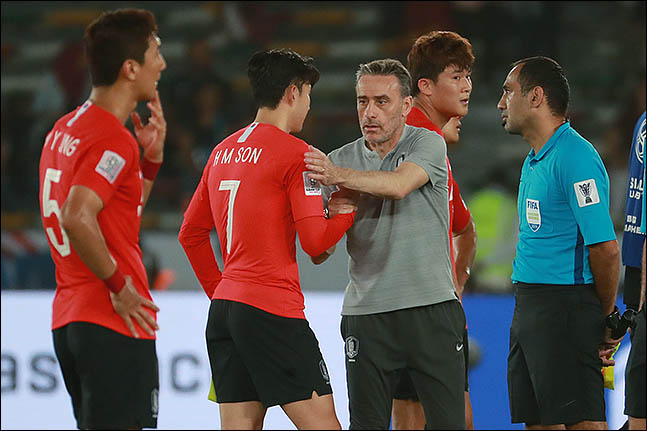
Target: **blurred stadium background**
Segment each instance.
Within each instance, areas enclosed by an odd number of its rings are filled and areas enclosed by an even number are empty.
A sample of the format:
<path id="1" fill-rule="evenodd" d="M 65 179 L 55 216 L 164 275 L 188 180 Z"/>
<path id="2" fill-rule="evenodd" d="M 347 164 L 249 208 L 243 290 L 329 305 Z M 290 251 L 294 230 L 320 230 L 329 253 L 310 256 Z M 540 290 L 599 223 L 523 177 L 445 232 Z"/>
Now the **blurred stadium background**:
<path id="1" fill-rule="evenodd" d="M 496 104 L 510 63 L 525 56 L 546 55 L 556 59 L 564 67 L 572 89 L 570 116 L 573 126 L 594 144 L 604 161 L 611 180 L 611 213 L 621 242 L 627 179 L 628 156 L 634 122 L 645 108 L 645 1 L 602 2 L 484 1 L 421 2 L 46 2 L 1 2 L 2 61 L 1 84 L 2 335 L 2 428 L 73 428 L 70 406 L 52 351 L 48 312 L 55 287 L 54 269 L 40 223 L 38 204 L 38 161 L 43 140 L 55 120 L 87 99 L 90 87 L 81 42 L 84 27 L 103 10 L 124 7 L 143 7 L 155 12 L 168 66 L 158 85 L 168 124 L 165 160 L 142 220 L 142 245 L 156 301 L 163 303 L 158 346 L 162 370 L 160 428 L 208 428 L 218 425 L 217 408 L 206 401 L 208 374 L 203 338 L 207 302 L 176 239 L 182 216 L 212 147 L 229 134 L 251 122 L 255 113 L 246 78 L 246 61 L 253 52 L 268 47 L 288 47 L 315 58 L 322 75 L 312 94 L 312 107 L 300 137 L 327 152 L 359 137 L 354 97 L 354 73 L 359 63 L 389 56 L 406 62 L 408 48 L 418 35 L 436 29 L 453 30 L 470 39 L 476 56 L 470 112 L 463 122 L 460 144 L 449 150 L 455 175 L 476 222 L 479 238 L 477 258 L 466 292 L 465 307 L 476 351 L 480 352 L 470 374 L 476 428 L 486 429 L 516 428 L 509 423 L 505 374 L 509 323 L 512 311 L 509 277 L 516 239 L 516 196 L 521 164 L 530 147 L 519 137 L 507 135 L 502 129 Z M 313 267 L 299 251 L 301 279 L 307 302 L 306 311 L 328 361 L 336 393 L 336 406 L 343 428 L 348 426 L 341 339 L 337 333 L 341 298 L 347 279 L 347 254 L 342 249 L 322 267 Z M 280 412 L 269 415 L 266 427 L 286 428 Z M 27 414 L 40 402 L 53 416 Z M 610 417 L 622 411 L 622 399 L 610 403 Z M 618 388 L 608 399 L 622 395 Z M 139 114 L 148 115 L 142 103 Z M 51 419 L 62 414 L 62 422 Z"/>

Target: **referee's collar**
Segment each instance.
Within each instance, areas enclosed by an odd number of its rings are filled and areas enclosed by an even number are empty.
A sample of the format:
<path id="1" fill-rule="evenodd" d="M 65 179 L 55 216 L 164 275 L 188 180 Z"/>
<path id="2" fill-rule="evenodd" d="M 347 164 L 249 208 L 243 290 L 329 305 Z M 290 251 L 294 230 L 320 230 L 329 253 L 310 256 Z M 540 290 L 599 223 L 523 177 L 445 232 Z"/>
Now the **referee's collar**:
<path id="1" fill-rule="evenodd" d="M 565 123 L 560 126 L 546 143 L 537 154 L 534 154 L 534 149 L 532 149 L 530 154 L 530 158 L 537 161 L 543 158 L 544 155 L 553 148 L 560 137 L 570 126 L 570 122 L 566 121 Z"/>

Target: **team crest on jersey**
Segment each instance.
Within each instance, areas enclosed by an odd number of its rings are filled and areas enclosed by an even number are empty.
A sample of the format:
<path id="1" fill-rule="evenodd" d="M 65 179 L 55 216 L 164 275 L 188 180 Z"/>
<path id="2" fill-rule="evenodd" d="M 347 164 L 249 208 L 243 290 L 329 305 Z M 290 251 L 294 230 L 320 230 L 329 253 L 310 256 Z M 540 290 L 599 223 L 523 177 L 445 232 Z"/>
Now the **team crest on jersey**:
<path id="1" fill-rule="evenodd" d="M 598 191 L 596 185 L 595 179 L 590 179 L 580 182 L 574 183 L 574 187 L 579 207 L 583 207 L 596 204 L 600 202 Z"/>
<path id="2" fill-rule="evenodd" d="M 636 156 L 640 163 L 642 164 L 644 160 L 644 146 L 646 135 L 646 123 L 647 119 L 644 119 L 641 125 L 637 134 L 635 150 Z"/>
<path id="3" fill-rule="evenodd" d="M 316 172 L 310 171 L 304 171 L 303 176 L 305 195 L 308 196 L 322 196 L 322 188 L 320 183 L 316 180 L 309 178 L 308 174 Z"/>
<path id="4" fill-rule="evenodd" d="M 103 154 L 99 162 L 95 168 L 95 171 L 101 175 L 112 184 L 113 184 L 116 179 L 126 163 L 125 159 L 118 154 L 110 150 L 106 150 Z"/>
<path id="5" fill-rule="evenodd" d="M 539 200 L 526 199 L 526 218 L 529 226 L 533 232 L 537 232 L 541 226 L 541 218 L 540 205 Z"/>
<path id="6" fill-rule="evenodd" d="M 325 363 L 323 359 L 319 361 L 319 368 L 322 376 L 326 384 L 330 384 L 330 379 L 326 364 Z"/>
<path id="7" fill-rule="evenodd" d="M 359 352 L 359 341 L 355 336 L 350 336 L 345 339 L 345 353 L 348 358 L 349 362 L 355 362 L 355 358 Z"/>

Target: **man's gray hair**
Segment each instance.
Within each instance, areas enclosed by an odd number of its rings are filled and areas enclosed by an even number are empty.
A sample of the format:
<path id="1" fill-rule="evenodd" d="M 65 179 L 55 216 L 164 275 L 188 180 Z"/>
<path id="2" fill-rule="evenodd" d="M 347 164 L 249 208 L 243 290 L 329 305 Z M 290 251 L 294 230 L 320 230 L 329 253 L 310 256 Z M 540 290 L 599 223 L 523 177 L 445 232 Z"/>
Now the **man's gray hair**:
<path id="1" fill-rule="evenodd" d="M 360 64 L 360 65 L 356 73 L 356 87 L 362 76 L 369 75 L 387 76 L 392 75 L 399 79 L 401 94 L 403 98 L 407 97 L 411 95 L 411 77 L 409 72 L 403 64 L 397 59 L 387 59 L 374 60 L 368 63 Z"/>

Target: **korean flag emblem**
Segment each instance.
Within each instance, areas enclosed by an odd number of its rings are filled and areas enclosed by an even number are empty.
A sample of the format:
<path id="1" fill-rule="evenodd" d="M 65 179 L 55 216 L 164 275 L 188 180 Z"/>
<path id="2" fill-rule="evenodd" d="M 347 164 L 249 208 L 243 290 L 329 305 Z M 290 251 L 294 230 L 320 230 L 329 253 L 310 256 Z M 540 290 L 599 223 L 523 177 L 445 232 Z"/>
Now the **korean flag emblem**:
<path id="1" fill-rule="evenodd" d="M 541 226 L 541 216 L 539 202 L 538 200 L 526 199 L 526 218 L 529 226 L 533 232 L 537 232 Z"/>

